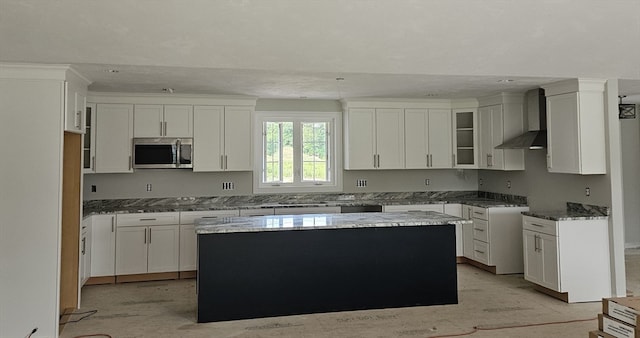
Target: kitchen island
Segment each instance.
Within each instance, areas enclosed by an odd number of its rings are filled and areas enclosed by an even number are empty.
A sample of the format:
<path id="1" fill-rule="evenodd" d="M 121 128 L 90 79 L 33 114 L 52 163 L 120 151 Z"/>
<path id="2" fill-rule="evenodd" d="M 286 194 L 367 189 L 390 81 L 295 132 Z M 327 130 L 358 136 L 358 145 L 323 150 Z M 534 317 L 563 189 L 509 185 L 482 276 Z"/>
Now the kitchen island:
<path id="1" fill-rule="evenodd" d="M 198 322 L 206 322 L 324 312 L 399 307 L 450 304 L 457 304 L 457 280 L 455 242 L 455 224 L 470 222 L 463 219 L 435 212 L 401 212 L 397 213 L 362 213 L 340 214 L 288 215 L 195 220 L 198 237 L 198 272 L 197 276 Z"/>

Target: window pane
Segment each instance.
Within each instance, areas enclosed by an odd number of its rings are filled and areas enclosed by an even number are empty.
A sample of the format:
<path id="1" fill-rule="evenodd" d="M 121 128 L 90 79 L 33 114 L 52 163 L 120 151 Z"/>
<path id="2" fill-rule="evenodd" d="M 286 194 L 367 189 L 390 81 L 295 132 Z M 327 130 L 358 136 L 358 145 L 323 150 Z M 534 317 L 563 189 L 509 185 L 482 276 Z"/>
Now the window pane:
<path id="1" fill-rule="evenodd" d="M 289 182 L 293 182 L 293 122 L 264 122 L 264 153 L 263 157 L 264 173 L 263 182 L 268 183 Z"/>
<path id="2" fill-rule="evenodd" d="M 282 142 L 283 146 L 282 151 L 282 182 L 290 183 L 294 181 L 293 168 L 293 122 L 282 122 Z"/>
<path id="3" fill-rule="evenodd" d="M 329 180 L 327 169 L 328 158 L 327 149 L 327 125 L 326 121 L 321 123 L 302 123 L 303 138 L 302 142 L 303 150 L 303 156 L 302 160 L 303 174 L 302 181 L 313 181 L 317 182 Z"/>

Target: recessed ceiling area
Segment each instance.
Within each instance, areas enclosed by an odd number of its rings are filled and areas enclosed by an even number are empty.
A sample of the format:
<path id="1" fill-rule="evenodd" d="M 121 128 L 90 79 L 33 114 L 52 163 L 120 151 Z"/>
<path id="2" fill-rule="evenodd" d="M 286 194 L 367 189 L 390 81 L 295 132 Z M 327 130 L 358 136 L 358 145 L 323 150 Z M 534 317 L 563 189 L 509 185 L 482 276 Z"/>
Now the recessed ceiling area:
<path id="1" fill-rule="evenodd" d="M 173 88 L 175 93 L 227 95 L 246 95 L 264 98 L 284 98 L 335 99 L 361 97 L 408 98 L 415 99 L 448 99 L 477 97 L 495 94 L 501 92 L 521 92 L 563 79 L 561 78 L 509 77 L 507 82 L 505 77 L 497 76 L 470 76 L 391 74 L 281 72 L 256 70 L 173 67 L 131 66 L 115 65 L 77 64 L 75 68 L 94 82 L 88 88 L 93 91 L 108 92 L 162 93 L 164 88 Z M 118 70 L 111 73 L 107 70 Z"/>

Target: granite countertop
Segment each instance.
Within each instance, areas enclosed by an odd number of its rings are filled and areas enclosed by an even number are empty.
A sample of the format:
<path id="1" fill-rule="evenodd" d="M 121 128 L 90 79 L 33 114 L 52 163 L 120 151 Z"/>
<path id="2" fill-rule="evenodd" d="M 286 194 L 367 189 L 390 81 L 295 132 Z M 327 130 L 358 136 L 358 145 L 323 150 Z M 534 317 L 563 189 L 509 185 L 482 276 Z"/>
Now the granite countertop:
<path id="1" fill-rule="evenodd" d="M 202 234 L 275 231 L 300 230 L 331 229 L 380 227 L 415 226 L 426 226 L 469 223 L 473 221 L 431 211 L 414 212 L 368 213 L 293 215 L 280 215 L 256 217 L 233 217 L 218 219 L 196 219 L 195 224 L 196 234 Z"/>
<path id="2" fill-rule="evenodd" d="M 474 191 L 441 191 L 439 192 L 387 193 L 335 194 L 286 194 L 234 196 L 200 197 L 155 198 L 100 200 L 85 201 L 83 209 L 84 215 L 115 213 L 137 213 L 160 212 L 222 210 L 268 208 L 286 208 L 336 206 L 397 205 L 436 204 L 459 203 L 487 208 L 492 207 L 503 207 L 526 206 L 526 198 L 519 196 L 503 195 L 488 193 L 481 193 Z"/>
<path id="3" fill-rule="evenodd" d="M 543 219 L 555 221 L 587 220 L 598 220 L 607 219 L 611 209 L 607 207 L 591 205 L 569 202 L 567 202 L 567 206 L 565 210 L 533 210 L 522 212 L 523 215 Z"/>

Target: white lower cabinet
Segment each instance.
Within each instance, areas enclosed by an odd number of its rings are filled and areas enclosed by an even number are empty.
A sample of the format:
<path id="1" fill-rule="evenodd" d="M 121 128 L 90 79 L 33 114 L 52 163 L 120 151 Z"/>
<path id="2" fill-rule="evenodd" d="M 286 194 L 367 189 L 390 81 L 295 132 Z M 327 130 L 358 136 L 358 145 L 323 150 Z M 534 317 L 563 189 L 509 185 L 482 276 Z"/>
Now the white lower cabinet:
<path id="1" fill-rule="evenodd" d="M 473 237 L 473 223 L 462 224 L 462 231 L 463 253 L 464 257 L 469 259 L 473 259 L 473 255 L 474 251 L 473 246 L 474 242 Z M 469 205 L 462 205 L 462 218 L 470 220 L 473 220 L 473 206 Z"/>
<path id="2" fill-rule="evenodd" d="M 472 252 L 469 256 L 465 255 L 475 261 L 487 266 L 488 270 L 500 274 L 522 273 L 524 269 L 523 267 L 522 220 L 521 212 L 530 210 L 528 207 L 493 207 L 489 208 L 473 207 L 473 225 L 472 229 L 473 247 Z"/>
<path id="3" fill-rule="evenodd" d="M 178 271 L 179 265 L 179 212 L 170 212 L 167 213 L 127 214 L 118 215 L 116 220 L 117 230 L 115 275 L 121 275 Z"/>
<path id="4" fill-rule="evenodd" d="M 179 271 L 193 271 L 197 269 L 197 236 L 195 232 L 195 227 L 194 223 L 196 219 L 203 218 L 212 218 L 235 217 L 239 216 L 238 210 L 217 210 L 213 211 L 204 211 L 180 212 L 180 238 L 179 261 Z"/>
<path id="5" fill-rule="evenodd" d="M 577 302 L 599 301 L 603 298 L 611 297 L 610 266 L 609 258 L 608 223 L 607 219 L 577 220 L 555 221 L 527 216 L 523 216 L 523 228 L 524 278 L 543 287 L 558 293 L 558 297 L 570 303 Z"/>
<path id="6" fill-rule="evenodd" d="M 91 221 L 91 240 L 90 277 L 115 276 L 115 256 L 116 242 L 115 215 L 94 215 L 90 217 Z"/>
<path id="7" fill-rule="evenodd" d="M 82 223 L 81 234 L 80 251 L 79 272 L 79 277 L 80 285 L 83 286 L 90 277 L 91 275 L 91 217 L 83 219 Z"/>

